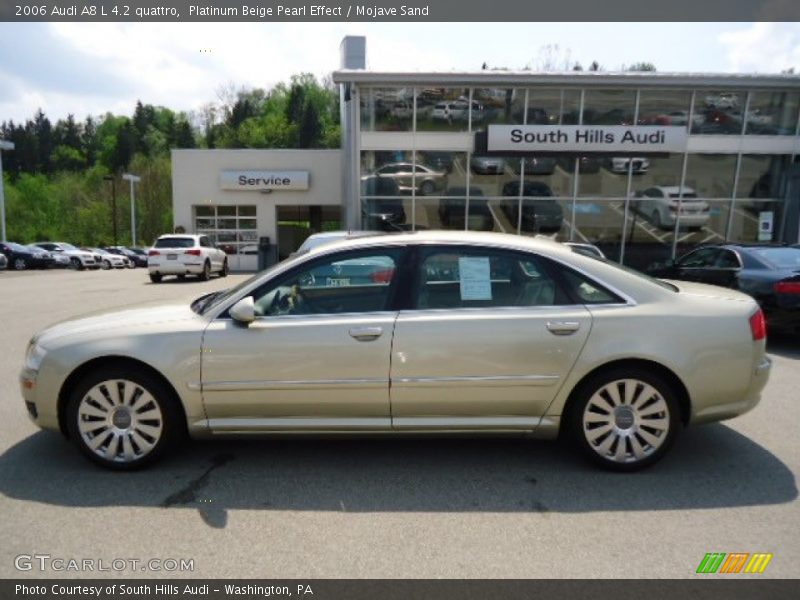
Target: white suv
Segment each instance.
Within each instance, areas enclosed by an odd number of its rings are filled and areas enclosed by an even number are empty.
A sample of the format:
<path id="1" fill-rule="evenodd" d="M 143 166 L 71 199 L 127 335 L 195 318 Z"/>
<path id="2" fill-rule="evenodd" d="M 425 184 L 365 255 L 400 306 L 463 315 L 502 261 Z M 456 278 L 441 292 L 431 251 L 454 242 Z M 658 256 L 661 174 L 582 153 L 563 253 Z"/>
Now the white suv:
<path id="1" fill-rule="evenodd" d="M 154 283 L 159 283 L 164 275 L 176 275 L 180 280 L 188 274 L 198 275 L 201 280 L 208 280 L 212 272 L 217 272 L 222 278 L 228 275 L 228 266 L 227 255 L 219 249 L 204 235 L 178 234 L 161 235 L 148 252 L 148 267 L 150 279 Z"/>

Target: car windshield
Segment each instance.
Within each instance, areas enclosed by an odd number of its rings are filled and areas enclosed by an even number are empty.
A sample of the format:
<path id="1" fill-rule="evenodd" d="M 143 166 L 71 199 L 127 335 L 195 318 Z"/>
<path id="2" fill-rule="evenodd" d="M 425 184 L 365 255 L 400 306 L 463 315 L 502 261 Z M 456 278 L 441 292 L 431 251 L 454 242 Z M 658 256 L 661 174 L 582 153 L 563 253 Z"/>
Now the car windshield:
<path id="1" fill-rule="evenodd" d="M 61 247 L 66 250 L 74 251 L 78 250 L 78 248 L 70 244 L 66 243 L 60 243 Z"/>
<path id="2" fill-rule="evenodd" d="M 779 247 L 773 248 L 756 248 L 752 249 L 753 253 L 765 260 L 770 264 L 781 269 L 800 269 L 800 248 Z"/>
<path id="3" fill-rule="evenodd" d="M 195 244 L 194 238 L 180 237 L 168 237 L 158 239 L 155 244 L 155 248 L 192 248 Z"/>

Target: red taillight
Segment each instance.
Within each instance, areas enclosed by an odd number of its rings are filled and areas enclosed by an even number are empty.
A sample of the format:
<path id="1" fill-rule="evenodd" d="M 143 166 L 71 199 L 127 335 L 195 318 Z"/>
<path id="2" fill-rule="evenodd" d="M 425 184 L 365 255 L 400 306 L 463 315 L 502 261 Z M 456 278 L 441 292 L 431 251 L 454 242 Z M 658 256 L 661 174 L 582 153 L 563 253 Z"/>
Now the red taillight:
<path id="1" fill-rule="evenodd" d="M 392 268 L 376 271 L 371 274 L 371 280 L 375 283 L 387 284 L 391 282 L 393 275 L 395 269 Z"/>
<path id="2" fill-rule="evenodd" d="M 776 294 L 800 294 L 800 281 L 779 281 L 774 284 L 774 290 Z"/>
<path id="3" fill-rule="evenodd" d="M 156 250 L 151 249 L 151 250 L 148 251 L 148 256 L 157 256 L 161 254 Z"/>
<path id="4" fill-rule="evenodd" d="M 185 254 L 196 256 L 200 256 L 201 254 L 201 250 L 199 249 L 190 249 L 185 251 Z"/>
<path id="5" fill-rule="evenodd" d="M 749 320 L 752 336 L 754 341 L 763 340 L 766 336 L 766 323 L 763 312 L 760 308 L 758 311 L 751 316 Z"/>

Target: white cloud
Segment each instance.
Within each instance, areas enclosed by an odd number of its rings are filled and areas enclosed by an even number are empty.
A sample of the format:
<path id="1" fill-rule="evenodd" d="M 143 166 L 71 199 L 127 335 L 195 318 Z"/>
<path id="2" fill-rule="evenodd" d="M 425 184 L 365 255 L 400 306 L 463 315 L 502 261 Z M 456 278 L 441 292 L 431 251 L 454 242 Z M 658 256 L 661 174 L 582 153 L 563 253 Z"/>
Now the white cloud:
<path id="1" fill-rule="evenodd" d="M 719 34 L 718 40 L 726 48 L 729 71 L 748 73 L 778 73 L 789 68 L 800 69 L 800 26 L 796 23 L 778 23 L 758 22 L 750 25 L 747 29 Z"/>

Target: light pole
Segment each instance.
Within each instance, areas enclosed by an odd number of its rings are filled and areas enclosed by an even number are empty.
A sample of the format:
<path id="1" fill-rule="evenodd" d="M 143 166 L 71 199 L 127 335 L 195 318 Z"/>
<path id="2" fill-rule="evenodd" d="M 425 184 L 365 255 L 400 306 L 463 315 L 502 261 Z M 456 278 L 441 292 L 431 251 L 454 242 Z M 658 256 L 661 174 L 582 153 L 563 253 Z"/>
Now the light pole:
<path id="1" fill-rule="evenodd" d="M 2 150 L 14 150 L 15 146 L 14 143 L 3 140 L 0 140 L 0 241 L 5 242 L 6 240 L 6 227 L 5 210 L 4 189 L 4 185 L 2 165 Z"/>
<path id="2" fill-rule="evenodd" d="M 131 240 L 132 246 L 136 246 L 136 239 L 137 241 L 136 232 L 135 209 L 135 201 L 134 184 L 141 181 L 141 177 L 128 173 L 122 174 L 122 179 L 130 182 L 131 217 Z"/>
<path id="3" fill-rule="evenodd" d="M 111 175 L 106 175 L 108 176 L 104 176 L 104 180 L 111 182 L 112 186 L 112 215 L 113 237 L 114 244 L 115 248 L 118 244 L 117 227 L 116 200 L 115 177 Z"/>

